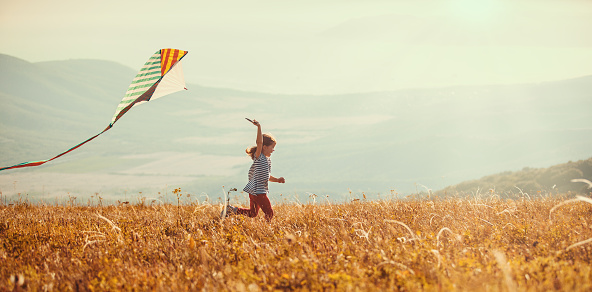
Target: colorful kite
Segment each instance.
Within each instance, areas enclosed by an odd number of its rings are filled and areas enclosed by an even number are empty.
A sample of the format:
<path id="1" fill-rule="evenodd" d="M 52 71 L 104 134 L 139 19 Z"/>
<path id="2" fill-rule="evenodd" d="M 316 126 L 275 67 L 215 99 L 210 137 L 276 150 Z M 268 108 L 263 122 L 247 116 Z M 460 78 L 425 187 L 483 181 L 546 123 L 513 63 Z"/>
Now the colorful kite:
<path id="1" fill-rule="evenodd" d="M 38 161 L 25 162 L 9 167 L 0 168 L 0 171 L 10 169 L 37 166 L 41 165 L 60 157 L 74 150 L 97 137 L 113 127 L 118 120 L 133 107 L 142 103 L 150 101 L 172 93 L 186 89 L 182 68 L 180 60 L 189 52 L 175 49 L 162 49 L 153 54 L 133 80 L 128 89 L 123 99 L 119 104 L 110 124 L 103 131 L 68 150 L 50 159 Z"/>

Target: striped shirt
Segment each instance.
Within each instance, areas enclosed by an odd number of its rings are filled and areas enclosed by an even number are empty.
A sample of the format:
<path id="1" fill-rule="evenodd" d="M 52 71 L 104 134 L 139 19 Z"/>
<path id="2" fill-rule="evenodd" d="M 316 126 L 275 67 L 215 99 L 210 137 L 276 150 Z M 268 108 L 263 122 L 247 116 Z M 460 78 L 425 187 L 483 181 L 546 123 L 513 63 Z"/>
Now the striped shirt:
<path id="1" fill-rule="evenodd" d="M 271 166 L 271 158 L 266 157 L 262 152 L 259 157 L 254 160 L 249 170 L 248 177 L 249 181 L 243 190 L 248 193 L 253 195 L 260 194 L 268 194 L 268 184 L 270 176 Z"/>

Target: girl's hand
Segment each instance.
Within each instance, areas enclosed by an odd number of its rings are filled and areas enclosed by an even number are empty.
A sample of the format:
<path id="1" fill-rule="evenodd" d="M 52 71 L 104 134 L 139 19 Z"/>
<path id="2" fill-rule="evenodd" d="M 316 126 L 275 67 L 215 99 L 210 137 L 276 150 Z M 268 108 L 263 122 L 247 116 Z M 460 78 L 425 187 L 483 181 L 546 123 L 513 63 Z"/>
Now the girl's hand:
<path id="1" fill-rule="evenodd" d="M 260 126 L 260 124 L 257 120 L 253 120 L 253 122 L 252 123 L 256 126 Z"/>
<path id="2" fill-rule="evenodd" d="M 281 177 L 277 179 L 277 182 L 280 183 L 285 183 L 285 179 L 282 177 Z"/>

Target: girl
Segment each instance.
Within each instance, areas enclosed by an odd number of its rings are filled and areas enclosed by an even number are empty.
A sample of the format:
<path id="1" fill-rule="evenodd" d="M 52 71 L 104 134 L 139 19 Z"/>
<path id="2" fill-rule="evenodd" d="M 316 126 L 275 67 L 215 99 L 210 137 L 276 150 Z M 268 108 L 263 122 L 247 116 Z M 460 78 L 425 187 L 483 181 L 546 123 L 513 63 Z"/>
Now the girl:
<path id="1" fill-rule="evenodd" d="M 274 150 L 276 143 L 275 138 L 268 134 L 262 134 L 260 123 L 255 120 L 251 121 L 257 128 L 257 136 L 256 145 L 246 149 L 246 153 L 250 155 L 253 161 L 248 174 L 249 181 L 242 191 L 249 193 L 250 203 L 250 209 L 233 207 L 228 205 L 226 214 L 238 214 L 245 215 L 249 217 L 257 217 L 260 207 L 263 211 L 268 222 L 273 218 L 274 213 L 268 197 L 268 182 L 286 183 L 284 177 L 276 178 L 270 175 L 271 165 L 271 161 L 270 157 Z"/>

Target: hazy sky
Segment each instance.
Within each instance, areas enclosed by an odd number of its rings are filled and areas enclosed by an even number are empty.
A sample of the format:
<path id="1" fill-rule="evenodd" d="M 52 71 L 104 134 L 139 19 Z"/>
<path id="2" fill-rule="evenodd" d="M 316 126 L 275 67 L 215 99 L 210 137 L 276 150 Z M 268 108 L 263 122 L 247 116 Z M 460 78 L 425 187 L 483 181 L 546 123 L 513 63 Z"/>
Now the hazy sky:
<path id="1" fill-rule="evenodd" d="M 246 1 L 242 0 L 190 1 L 105 0 L 101 1 L 55 0 L 0 1 L 0 52 L 33 62 L 82 58 L 111 60 L 138 70 L 155 50 L 169 47 L 188 50 L 189 54 L 185 59 L 184 69 L 187 83 L 279 93 L 345 93 L 456 85 L 537 82 L 592 75 L 592 1 L 584 0 L 511 0 L 500 0 L 318 1 Z"/>

